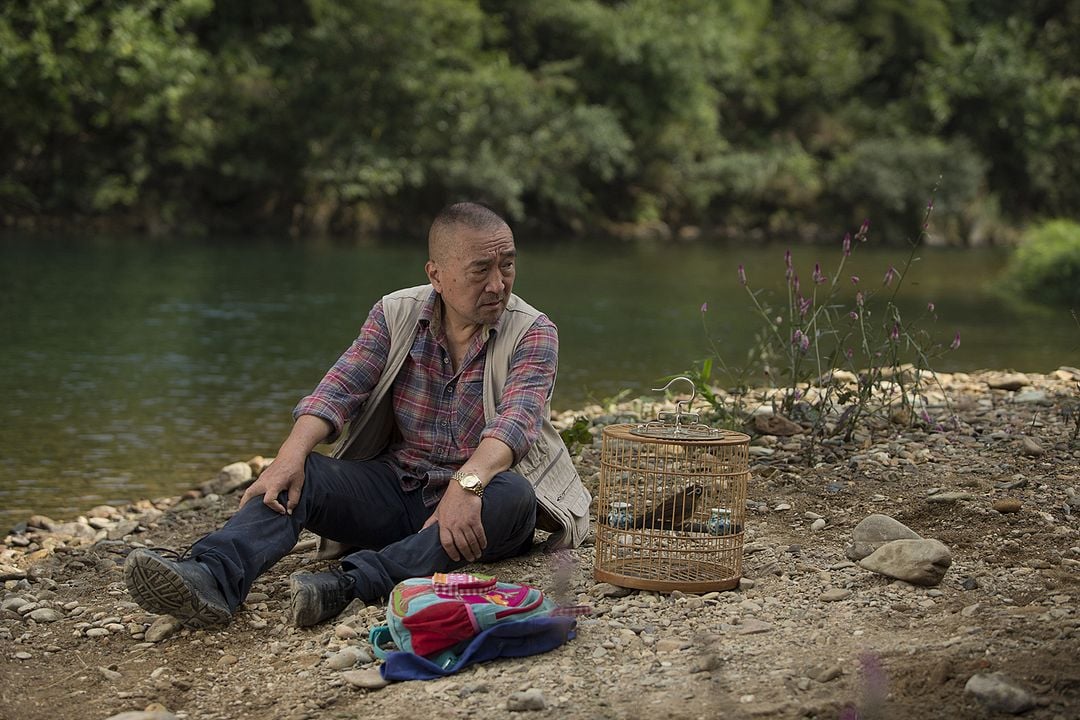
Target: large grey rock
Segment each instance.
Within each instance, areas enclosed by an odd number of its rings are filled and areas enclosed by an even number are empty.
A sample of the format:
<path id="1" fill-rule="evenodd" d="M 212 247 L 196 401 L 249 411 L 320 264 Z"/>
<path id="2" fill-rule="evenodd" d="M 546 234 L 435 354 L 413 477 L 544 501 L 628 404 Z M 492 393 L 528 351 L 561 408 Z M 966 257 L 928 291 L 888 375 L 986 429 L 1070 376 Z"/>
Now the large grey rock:
<path id="1" fill-rule="evenodd" d="M 988 386 L 992 389 L 999 389 L 1011 391 L 1015 391 L 1031 383 L 1027 376 L 1021 373 L 996 374 L 986 381 Z"/>
<path id="2" fill-rule="evenodd" d="M 973 675 L 965 685 L 965 692 L 972 694 L 985 706 L 991 710 L 1017 714 L 1023 713 L 1033 708 L 1036 704 L 1034 698 L 1023 687 L 1007 676 L 1001 673 L 989 673 Z"/>
<path id="3" fill-rule="evenodd" d="M 917 585 L 926 586 L 934 586 L 940 583 L 952 560 L 949 548 L 939 541 L 932 539 L 924 539 L 914 540 L 894 540 L 885 544 L 860 561 L 860 565 L 868 570 Z"/>
<path id="4" fill-rule="evenodd" d="M 250 485 L 254 480 L 254 473 L 251 465 L 245 462 L 236 462 L 223 467 L 216 478 L 202 488 L 205 493 L 215 493 L 221 495 L 225 495 Z"/>
<path id="5" fill-rule="evenodd" d="M 850 560 L 857 561 L 863 559 L 888 542 L 904 539 L 920 539 L 922 537 L 902 523 L 886 515 L 880 514 L 872 514 L 863 519 L 852 531 L 853 544 L 845 549 L 845 553 Z"/>

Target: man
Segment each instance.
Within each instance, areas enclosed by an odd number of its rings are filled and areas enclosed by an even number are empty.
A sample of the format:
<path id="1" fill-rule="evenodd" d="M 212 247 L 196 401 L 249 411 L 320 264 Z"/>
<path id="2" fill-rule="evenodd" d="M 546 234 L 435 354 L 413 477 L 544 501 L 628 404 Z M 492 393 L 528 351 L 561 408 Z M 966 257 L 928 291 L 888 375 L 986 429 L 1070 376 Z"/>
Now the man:
<path id="1" fill-rule="evenodd" d="M 511 293 L 516 274 L 516 252 L 511 228 L 492 210 L 474 203 L 458 203 L 442 210 L 429 230 L 428 285 L 394 292 L 375 304 L 354 343 L 294 411 L 295 423 L 273 462 L 243 494 L 238 512 L 219 530 L 197 541 L 183 558 L 175 561 L 146 549 L 133 550 L 125 564 L 125 579 L 132 597 L 148 612 L 172 615 L 186 625 L 199 628 L 229 621 L 258 577 L 291 550 L 304 527 L 355 551 L 344 557 L 339 570 L 290 577 L 290 617 L 297 626 L 310 626 L 338 614 L 355 596 L 368 603 L 386 596 L 399 580 L 458 568 L 471 561 L 490 562 L 517 555 L 531 547 L 535 526 L 552 532 L 550 546 L 577 546 L 587 533 L 589 498 L 549 417 L 557 364 L 558 332 L 548 318 Z M 312 451 L 319 443 L 338 439 L 331 458 Z"/>

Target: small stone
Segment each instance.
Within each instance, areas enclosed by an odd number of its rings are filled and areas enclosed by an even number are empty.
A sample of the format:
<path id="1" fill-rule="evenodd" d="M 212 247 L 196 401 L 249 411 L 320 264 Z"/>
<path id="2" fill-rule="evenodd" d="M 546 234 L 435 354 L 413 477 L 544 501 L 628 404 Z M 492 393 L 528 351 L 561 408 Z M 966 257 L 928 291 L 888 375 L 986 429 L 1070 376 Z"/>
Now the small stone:
<path id="1" fill-rule="evenodd" d="M 1020 512 L 1022 505 L 1021 501 L 1011 498 L 1003 498 L 993 502 L 992 509 L 1002 514 L 1011 513 L 1016 513 Z"/>
<path id="2" fill-rule="evenodd" d="M 932 586 L 939 584 L 952 563 L 952 557 L 949 548 L 939 541 L 932 539 L 923 540 L 895 540 L 882 546 L 859 562 L 864 569 L 917 585 Z"/>
<path id="3" fill-rule="evenodd" d="M 992 378 L 986 381 L 988 386 L 992 389 L 999 389 L 1009 391 L 1016 391 L 1031 383 L 1025 374 L 1019 373 L 1007 373 Z"/>
<path id="4" fill-rule="evenodd" d="M 43 623 L 49 623 L 57 621 L 63 618 L 63 614 L 59 611 L 52 608 L 39 608 L 29 613 L 29 617 L 36 622 Z"/>
<path id="5" fill-rule="evenodd" d="M 851 597 L 853 593 L 850 590 L 842 588 L 834 588 L 823 592 L 819 599 L 824 602 L 835 602 L 845 600 Z"/>
<path id="6" fill-rule="evenodd" d="M 826 683 L 836 679 L 843 675 L 843 668 L 837 665 L 831 666 L 814 666 L 807 671 L 807 676 L 812 679 L 820 683 Z"/>
<path id="7" fill-rule="evenodd" d="M 171 616 L 164 615 L 157 618 L 146 632 L 144 638 L 148 642 L 157 643 L 169 637 L 174 633 L 181 628 L 180 622 Z"/>
<path id="8" fill-rule="evenodd" d="M 29 660 L 33 658 L 32 654 L 24 651 L 14 653 L 13 657 L 18 660 Z"/>
<path id="9" fill-rule="evenodd" d="M 356 638 L 359 635 L 356 629 L 349 625 L 345 624 L 340 624 L 335 628 L 334 633 L 335 637 L 342 640 L 347 640 Z"/>
<path id="10" fill-rule="evenodd" d="M 122 674 L 119 672 L 110 668 L 99 666 L 97 669 L 104 679 L 111 682 L 114 682 L 122 678 Z"/>
<path id="11" fill-rule="evenodd" d="M 349 646 L 329 657 L 326 662 L 327 666 L 334 670 L 346 670 L 355 666 L 360 658 L 360 652 L 359 648 Z"/>
<path id="12" fill-rule="evenodd" d="M 965 492 L 943 492 L 927 497 L 927 502 L 933 504 L 945 504 L 977 499 L 975 495 Z"/>
<path id="13" fill-rule="evenodd" d="M 690 643 L 688 641 L 676 638 L 666 638 L 658 641 L 655 647 L 658 652 L 676 652 L 690 647 Z"/>
<path id="14" fill-rule="evenodd" d="M 738 627 L 737 633 L 741 635 L 758 634 L 772 631 L 772 624 L 753 618 L 744 620 Z"/>
<path id="15" fill-rule="evenodd" d="M 238 663 L 239 659 L 234 655 L 229 654 L 225 654 L 218 659 L 217 664 L 219 666 L 225 667 L 234 665 Z"/>
<path id="16" fill-rule="evenodd" d="M 126 711 L 109 717 L 105 720 L 177 720 L 176 716 L 166 710 Z"/>
<path id="17" fill-rule="evenodd" d="M 1021 440 L 1021 446 L 1024 454 L 1033 457 L 1042 456 L 1046 451 L 1042 446 L 1030 437 L 1024 436 Z"/>
<path id="18" fill-rule="evenodd" d="M 632 589 L 614 585 L 606 582 L 595 584 L 590 590 L 590 594 L 596 597 L 621 598 L 630 595 L 633 591 Z"/>
<path id="19" fill-rule="evenodd" d="M 351 670 L 341 673 L 341 678 L 351 685 L 362 689 L 375 690 L 388 686 L 389 682 L 383 678 L 380 672 L 377 668 L 369 668 L 364 670 Z"/>
<path id="20" fill-rule="evenodd" d="M 21 580 L 27 577 L 26 572 L 14 566 L 6 564 L 0 564 L 0 582 L 11 580 Z"/>
<path id="21" fill-rule="evenodd" d="M 522 692 L 513 693 L 507 700 L 507 710 L 514 712 L 543 710 L 547 707 L 547 703 L 542 691 L 537 688 L 531 688 Z"/>
<path id="22" fill-rule="evenodd" d="M 825 528 L 827 524 L 826 520 L 822 518 L 817 518 L 811 525 L 811 531 L 817 532 Z"/>
<path id="23" fill-rule="evenodd" d="M 774 511 L 781 512 L 791 510 L 792 506 L 788 503 L 780 503 L 774 507 Z"/>
<path id="24" fill-rule="evenodd" d="M 95 638 L 106 637 L 110 634 L 108 630 L 104 628 L 91 628 L 86 631 L 86 636 L 90 638 Z"/>
<path id="25" fill-rule="evenodd" d="M 1020 714 L 1035 707 L 1035 702 L 1031 695 L 1015 681 L 1001 673 L 988 673 L 973 675 L 965 685 L 965 692 L 972 694 L 985 706 L 991 710 L 1006 712 L 1012 714 Z"/>

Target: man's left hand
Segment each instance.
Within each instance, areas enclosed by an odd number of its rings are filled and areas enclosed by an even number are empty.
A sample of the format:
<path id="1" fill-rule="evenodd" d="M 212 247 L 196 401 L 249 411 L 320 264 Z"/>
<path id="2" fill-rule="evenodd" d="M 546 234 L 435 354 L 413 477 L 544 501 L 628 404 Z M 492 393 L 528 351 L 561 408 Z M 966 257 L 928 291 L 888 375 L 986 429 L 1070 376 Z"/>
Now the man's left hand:
<path id="1" fill-rule="evenodd" d="M 423 529 L 438 522 L 440 533 L 440 541 L 445 551 L 455 563 L 463 559 L 473 562 L 479 559 L 487 545 L 487 541 L 481 518 L 482 499 L 458 486 L 455 482 L 450 482 L 434 512 L 424 524 Z"/>

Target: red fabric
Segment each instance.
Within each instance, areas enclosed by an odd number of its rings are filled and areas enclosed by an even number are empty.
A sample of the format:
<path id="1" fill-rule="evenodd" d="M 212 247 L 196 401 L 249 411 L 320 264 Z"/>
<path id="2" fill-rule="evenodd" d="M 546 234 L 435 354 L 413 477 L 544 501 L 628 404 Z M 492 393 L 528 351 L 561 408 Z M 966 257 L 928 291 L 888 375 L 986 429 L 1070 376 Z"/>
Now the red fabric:
<path id="1" fill-rule="evenodd" d="M 440 652 L 462 641 L 473 637 L 478 631 L 465 604 L 449 603 L 437 603 L 403 619 L 403 625 L 411 634 L 412 649 L 415 654 L 425 656 Z"/>

